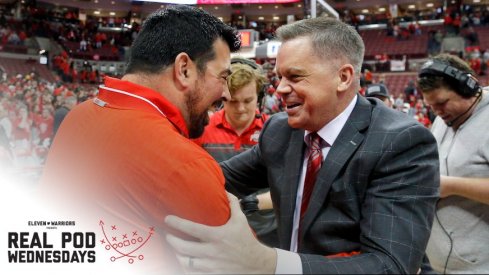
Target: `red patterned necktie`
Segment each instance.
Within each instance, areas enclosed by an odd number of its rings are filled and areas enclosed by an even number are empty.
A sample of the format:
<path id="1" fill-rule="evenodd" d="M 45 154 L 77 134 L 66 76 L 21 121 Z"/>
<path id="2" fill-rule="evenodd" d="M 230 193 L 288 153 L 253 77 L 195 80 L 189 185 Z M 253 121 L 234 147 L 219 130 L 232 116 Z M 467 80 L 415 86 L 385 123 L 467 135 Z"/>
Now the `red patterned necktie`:
<path id="1" fill-rule="evenodd" d="M 314 186 L 316 179 L 317 174 L 321 166 L 322 161 L 322 157 L 321 144 L 322 138 L 315 132 L 308 134 L 309 144 L 309 153 L 307 165 L 307 169 L 305 178 L 304 183 L 301 206 L 300 220 L 302 221 L 304 215 L 307 209 Z"/>

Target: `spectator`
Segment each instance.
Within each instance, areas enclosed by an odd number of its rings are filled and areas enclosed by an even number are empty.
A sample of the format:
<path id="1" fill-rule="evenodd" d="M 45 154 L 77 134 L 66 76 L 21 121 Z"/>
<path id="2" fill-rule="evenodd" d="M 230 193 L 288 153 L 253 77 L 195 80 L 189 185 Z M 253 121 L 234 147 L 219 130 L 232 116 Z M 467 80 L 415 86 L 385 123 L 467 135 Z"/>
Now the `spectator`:
<path id="1" fill-rule="evenodd" d="M 74 108 L 77 104 L 77 98 L 74 96 L 70 96 L 63 99 L 63 103 L 55 110 L 54 117 L 53 132 L 53 136 L 55 136 L 62 122 L 67 115 L 70 110 Z"/>
<path id="2" fill-rule="evenodd" d="M 274 114 L 281 111 L 281 107 L 282 103 L 280 97 L 276 92 L 276 90 L 273 85 L 269 84 L 266 90 L 264 97 L 262 98 L 262 102 L 261 106 L 262 108 L 262 112 L 266 114 Z"/>
<path id="3" fill-rule="evenodd" d="M 440 199 L 437 204 L 436 217 L 426 252 L 435 270 L 443 274 L 458 273 L 489 273 L 489 255 L 486 251 L 486 245 L 489 238 L 489 223 L 487 216 L 489 209 L 489 131 L 487 120 L 489 113 L 489 91 L 481 87 L 473 76 L 473 72 L 466 62 L 455 56 L 445 54 L 441 54 L 429 60 L 421 69 L 419 73 L 418 86 L 426 102 L 437 115 L 431 130 L 438 142 L 441 178 L 440 187 Z"/>
<path id="4" fill-rule="evenodd" d="M 418 97 L 418 93 L 416 88 L 415 83 L 413 80 L 409 80 L 407 85 L 404 90 L 405 99 L 407 99 L 410 101 L 411 98 L 416 98 Z"/>
<path id="5" fill-rule="evenodd" d="M 480 57 L 480 53 L 477 49 L 473 49 L 475 50 L 471 52 L 468 57 L 468 61 L 469 65 L 474 72 L 476 76 L 481 75 L 482 71 L 482 60 Z"/>
<path id="6" fill-rule="evenodd" d="M 418 22 L 419 21 L 415 21 L 414 26 L 414 34 L 418 36 L 422 34 L 422 31 L 420 26 Z"/>
<path id="7" fill-rule="evenodd" d="M 439 47 L 442 45 L 438 43 L 437 42 L 435 39 L 435 31 L 429 31 L 428 34 L 428 38 L 427 45 L 428 55 L 435 55 L 439 53 Z"/>
<path id="8" fill-rule="evenodd" d="M 477 32 L 472 28 L 474 27 L 469 27 L 465 35 L 466 45 L 468 47 L 475 46 L 479 45 L 479 38 Z"/>
<path id="9" fill-rule="evenodd" d="M 8 112 L 5 105 L 1 106 L 0 104 L 0 127 L 3 129 L 5 137 L 9 140 L 11 139 L 12 133 L 12 123 L 8 115 Z"/>
<path id="10" fill-rule="evenodd" d="M 23 103 L 19 103 L 17 108 L 17 116 L 13 121 L 12 140 L 14 153 L 16 157 L 15 159 L 16 165 L 20 167 L 30 165 L 34 161 L 32 157 L 33 144 L 32 143 L 32 126 L 33 122 L 28 110 L 27 106 L 23 105 Z"/>
<path id="11" fill-rule="evenodd" d="M 80 42 L 80 46 L 79 50 L 82 51 L 87 51 L 87 42 L 84 37 L 83 37 Z"/>
<path id="12" fill-rule="evenodd" d="M 440 30 L 436 30 L 436 31 L 434 35 L 436 42 L 441 45 L 442 41 L 444 37 L 442 31 Z"/>
<path id="13" fill-rule="evenodd" d="M 418 112 L 415 116 L 415 117 L 419 122 L 425 126 L 425 127 L 430 128 L 432 123 L 431 122 L 429 118 L 422 112 Z"/>
<path id="14" fill-rule="evenodd" d="M 364 74 L 365 84 L 368 85 L 369 85 L 373 83 L 373 76 L 372 72 L 368 69 L 366 69 L 364 70 Z"/>
<path id="15" fill-rule="evenodd" d="M 38 129 L 39 138 L 41 143 L 45 141 L 46 141 L 49 145 L 54 134 L 54 118 L 49 108 L 45 107 L 42 111 L 41 115 L 35 118 L 35 124 Z M 75 106 L 76 104 L 76 99 L 75 101 Z M 71 104 L 66 104 L 69 105 Z"/>
<path id="16" fill-rule="evenodd" d="M 20 45 L 21 43 L 20 37 L 18 35 L 15 31 L 11 31 L 10 35 L 8 37 L 8 43 L 14 45 Z"/>
<path id="17" fill-rule="evenodd" d="M 380 100 L 389 107 L 392 108 L 392 101 L 389 94 L 387 87 L 383 84 L 372 84 L 367 87 L 367 88 L 365 92 L 365 96 L 368 97 L 372 97 L 377 98 Z"/>
<path id="18" fill-rule="evenodd" d="M 2 174 L 9 168 L 13 165 L 14 159 L 13 161 L 14 156 L 12 152 L 11 144 L 9 139 L 7 136 L 6 132 L 3 127 L 0 127 L 0 174 Z"/>
<path id="19" fill-rule="evenodd" d="M 265 83 L 266 79 L 258 65 L 250 60 L 239 58 L 233 58 L 231 69 L 232 73 L 228 79 L 228 83 L 231 99 L 223 102 L 224 108 L 213 115 L 202 136 L 195 141 L 213 156 L 216 161 L 221 162 L 249 149 L 258 143 L 258 138 L 264 123 L 268 119 L 268 115 L 257 111 L 257 101 L 258 95 Z M 269 188 L 264 188 L 250 195 L 240 198 L 245 213 L 250 224 L 260 241 L 272 247 L 278 246 L 276 223 L 269 192 Z"/>

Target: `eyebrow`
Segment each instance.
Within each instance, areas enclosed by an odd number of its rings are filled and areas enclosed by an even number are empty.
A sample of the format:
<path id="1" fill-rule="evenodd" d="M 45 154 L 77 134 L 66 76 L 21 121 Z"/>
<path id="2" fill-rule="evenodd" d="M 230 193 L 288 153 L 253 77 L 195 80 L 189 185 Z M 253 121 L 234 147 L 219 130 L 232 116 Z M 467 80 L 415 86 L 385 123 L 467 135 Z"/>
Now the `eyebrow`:
<path id="1" fill-rule="evenodd" d="M 285 74 L 289 74 L 287 75 L 293 74 L 306 75 L 306 71 L 303 69 L 293 67 L 291 68 L 286 69 Z"/>
<path id="2" fill-rule="evenodd" d="M 251 97 L 247 97 L 240 100 L 243 101 L 253 100 L 253 96 L 249 96 Z M 230 101 L 239 101 L 235 98 L 233 97 L 232 96 Z"/>

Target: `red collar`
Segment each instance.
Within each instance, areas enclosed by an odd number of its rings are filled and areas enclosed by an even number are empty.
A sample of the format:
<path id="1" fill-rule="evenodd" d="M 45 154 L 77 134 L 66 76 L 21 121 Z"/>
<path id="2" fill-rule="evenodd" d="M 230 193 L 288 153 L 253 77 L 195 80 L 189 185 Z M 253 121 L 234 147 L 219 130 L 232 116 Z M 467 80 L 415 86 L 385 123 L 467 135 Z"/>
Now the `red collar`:
<path id="1" fill-rule="evenodd" d="M 101 86 L 97 98 L 105 103 L 112 108 L 138 110 L 142 110 L 160 115 L 165 117 L 186 137 L 188 137 L 188 130 L 185 121 L 181 115 L 180 110 L 159 93 L 151 89 L 131 82 L 109 77 L 105 77 L 105 86 L 113 91 L 111 91 Z"/>
<path id="2" fill-rule="evenodd" d="M 216 127 L 220 127 L 230 129 L 234 131 L 234 129 L 228 121 L 226 120 L 224 108 L 223 110 L 220 110 L 213 115 L 217 118 L 215 118 L 215 123 Z M 266 121 L 268 117 L 266 114 L 262 114 L 257 110 L 255 114 L 260 116 L 260 120 L 255 118 L 254 120 L 250 125 L 243 133 L 245 133 L 251 129 L 257 128 L 261 129 L 262 127 L 263 129 L 264 121 Z"/>

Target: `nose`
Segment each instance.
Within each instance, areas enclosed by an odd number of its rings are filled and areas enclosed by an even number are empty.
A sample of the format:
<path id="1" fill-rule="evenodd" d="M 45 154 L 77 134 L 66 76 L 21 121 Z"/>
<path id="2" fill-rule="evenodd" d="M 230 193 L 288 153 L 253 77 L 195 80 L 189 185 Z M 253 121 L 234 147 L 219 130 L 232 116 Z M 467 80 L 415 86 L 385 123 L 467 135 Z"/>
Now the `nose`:
<path id="1" fill-rule="evenodd" d="M 291 92 L 292 91 L 289 85 L 287 85 L 287 80 L 284 78 L 282 78 L 279 82 L 279 83 L 276 89 L 276 92 L 280 94 L 286 94 Z"/>
<path id="2" fill-rule="evenodd" d="M 242 112 L 246 109 L 245 107 L 245 103 L 241 102 L 239 102 L 237 108 L 238 111 Z"/>
<path id="3" fill-rule="evenodd" d="M 442 109 L 440 108 L 434 107 L 436 106 L 431 106 L 431 108 L 435 115 L 440 116 L 442 116 L 444 113 Z"/>
<path id="4" fill-rule="evenodd" d="M 435 115 L 439 116 L 442 112 L 442 107 L 438 106 L 437 104 L 433 104 L 433 105 L 428 103 L 427 101 L 424 101 L 426 107 L 431 109 Z"/>
<path id="5" fill-rule="evenodd" d="M 224 87 L 223 92 L 221 97 L 224 101 L 228 101 L 231 100 L 231 97 L 228 85 L 224 85 Z"/>

